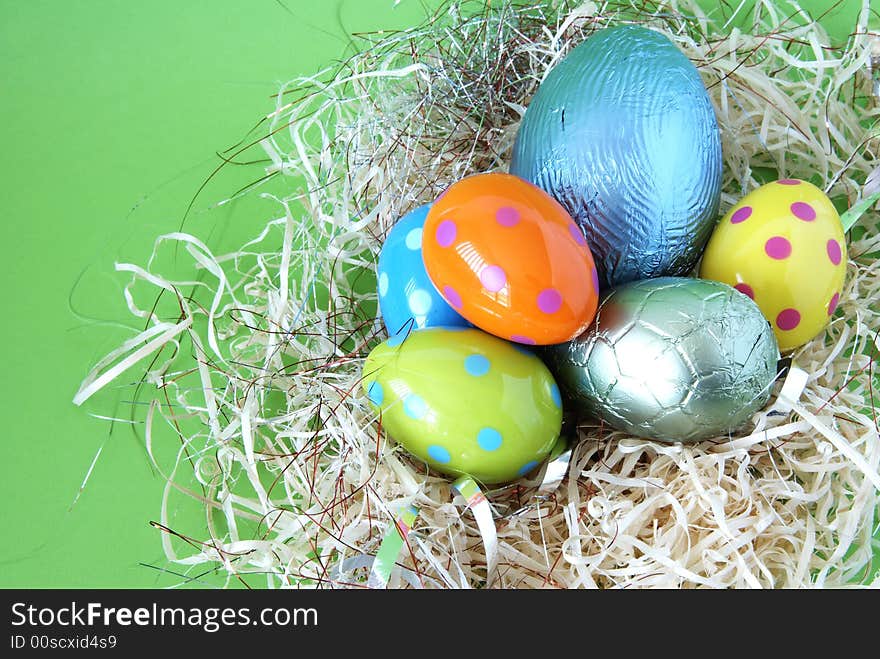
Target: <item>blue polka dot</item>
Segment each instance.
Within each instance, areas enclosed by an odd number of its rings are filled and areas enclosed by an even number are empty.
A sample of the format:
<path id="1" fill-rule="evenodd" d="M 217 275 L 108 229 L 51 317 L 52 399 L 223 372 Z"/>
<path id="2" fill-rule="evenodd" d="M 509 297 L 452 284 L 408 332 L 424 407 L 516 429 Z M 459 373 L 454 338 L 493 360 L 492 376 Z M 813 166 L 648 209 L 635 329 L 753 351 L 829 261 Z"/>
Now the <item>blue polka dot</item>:
<path id="1" fill-rule="evenodd" d="M 562 408 L 562 401 L 560 391 L 558 386 L 554 383 L 553 383 L 550 390 L 552 399 L 554 403 L 558 408 Z"/>
<path id="2" fill-rule="evenodd" d="M 424 399 L 416 394 L 409 394 L 405 399 L 403 404 L 405 414 L 411 418 L 418 420 L 425 416 L 428 410 L 428 406 Z"/>
<path id="3" fill-rule="evenodd" d="M 534 356 L 534 353 L 530 350 L 524 345 L 516 342 L 511 342 L 512 347 L 519 352 L 528 356 Z"/>
<path id="4" fill-rule="evenodd" d="M 538 466 L 538 461 L 530 461 L 521 467 L 517 474 L 520 476 L 524 476 Z"/>
<path id="5" fill-rule="evenodd" d="M 395 347 L 399 345 L 407 338 L 408 334 L 408 330 L 402 330 L 388 339 L 385 344 L 389 347 Z"/>
<path id="6" fill-rule="evenodd" d="M 368 397 L 371 403 L 377 407 L 382 405 L 384 398 L 384 391 L 381 385 L 378 381 L 373 381 L 368 388 Z"/>
<path id="7" fill-rule="evenodd" d="M 427 451 L 429 458 L 438 463 L 445 464 L 451 461 L 451 456 L 448 450 L 441 446 L 437 445 L 432 445 L 428 447 Z"/>
<path id="8" fill-rule="evenodd" d="M 465 359 L 464 365 L 467 373 L 473 376 L 480 376 L 484 375 L 489 371 L 490 365 L 490 361 L 485 356 L 478 354 L 472 354 Z"/>
<path id="9" fill-rule="evenodd" d="M 498 450 L 502 443 L 502 434 L 497 430 L 490 427 L 485 427 L 480 430 L 477 437 L 478 444 L 483 450 L 490 451 Z"/>

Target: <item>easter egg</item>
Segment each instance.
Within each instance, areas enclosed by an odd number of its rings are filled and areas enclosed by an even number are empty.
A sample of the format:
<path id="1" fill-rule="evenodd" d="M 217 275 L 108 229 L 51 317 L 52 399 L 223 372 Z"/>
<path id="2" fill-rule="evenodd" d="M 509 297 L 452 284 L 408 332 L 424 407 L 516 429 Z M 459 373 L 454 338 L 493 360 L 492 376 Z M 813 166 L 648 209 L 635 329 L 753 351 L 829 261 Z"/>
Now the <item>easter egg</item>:
<path id="1" fill-rule="evenodd" d="M 593 259 L 583 235 L 566 211 L 546 193 L 533 185 L 509 174 L 490 173 L 471 176 L 453 184 L 434 203 L 425 222 L 423 242 L 423 257 L 429 277 L 450 305 L 474 325 L 494 335 L 522 344 L 551 344 L 565 341 L 578 335 L 592 320 L 598 300 L 598 287 Z"/>
<path id="2" fill-rule="evenodd" d="M 661 278 L 626 284 L 610 290 L 601 301 L 594 324 L 581 336 L 568 343 L 546 349 L 548 364 L 575 407 L 613 427 L 639 437 L 671 442 L 693 442 L 730 433 L 766 404 L 777 372 L 778 350 L 773 332 L 755 304 L 747 296 L 720 282 L 681 278 Z"/>
<path id="3" fill-rule="evenodd" d="M 837 307 L 844 284 L 847 258 L 845 238 L 839 216 L 828 197 L 813 184 L 795 179 L 784 179 L 761 186 L 747 195 L 731 208 L 718 225 L 709 242 L 701 266 L 700 277 L 728 283 L 753 299 L 773 326 L 781 350 L 787 351 L 804 344 L 820 333 Z"/>
<path id="4" fill-rule="evenodd" d="M 422 240 L 424 224 L 431 205 L 425 205 L 415 209 L 396 222 L 386 237 L 379 255 L 377 273 L 380 312 L 389 335 L 420 328 L 435 326 L 469 326 L 468 322 L 447 303 L 434 287 L 426 272 L 422 256 Z"/>
<path id="5" fill-rule="evenodd" d="M 393 336 L 372 350 L 363 367 L 363 388 L 372 407 L 381 412 L 381 423 L 390 436 L 410 452 L 438 471 L 450 475 L 469 475 L 486 484 L 511 481 L 532 471 L 544 460 L 556 443 L 562 420 L 562 403 L 557 385 L 543 362 L 529 351 L 475 329 L 449 328 L 430 328 Z"/>
<path id="6" fill-rule="evenodd" d="M 646 28 L 629 25 L 599 30 L 575 48 L 551 70 L 528 105 L 516 138 L 510 172 L 535 183 L 556 198 L 583 228 L 597 265 L 602 286 L 661 276 L 689 274 L 695 266 L 712 231 L 719 207 L 722 164 L 720 136 L 713 107 L 699 74 L 687 57 L 667 37 Z"/>

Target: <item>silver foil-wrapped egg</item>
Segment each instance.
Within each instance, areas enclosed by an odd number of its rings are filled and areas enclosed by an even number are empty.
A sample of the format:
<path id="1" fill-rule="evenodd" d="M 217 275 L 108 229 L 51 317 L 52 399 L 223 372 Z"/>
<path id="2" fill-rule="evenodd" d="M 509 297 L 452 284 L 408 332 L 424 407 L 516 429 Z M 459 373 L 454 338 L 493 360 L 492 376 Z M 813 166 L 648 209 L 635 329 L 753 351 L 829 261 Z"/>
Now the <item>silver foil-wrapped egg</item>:
<path id="1" fill-rule="evenodd" d="M 509 172 L 540 186 L 560 202 L 583 229 L 594 256 L 601 284 L 610 286 L 660 276 L 689 274 L 698 260 L 715 224 L 719 207 L 722 166 L 720 135 L 712 103 L 696 67 L 667 37 L 642 26 L 627 25 L 599 30 L 572 50 L 547 76 L 530 102 L 517 135 Z"/>
<path id="2" fill-rule="evenodd" d="M 575 406 L 616 428 L 637 436 L 669 442 L 692 442 L 731 433 L 767 403 L 777 371 L 779 352 L 773 331 L 752 299 L 725 284 L 706 280 L 667 277 L 627 284 L 610 290 L 601 301 L 594 323 L 585 333 L 570 342 L 550 347 L 545 352 L 546 361 Z"/>

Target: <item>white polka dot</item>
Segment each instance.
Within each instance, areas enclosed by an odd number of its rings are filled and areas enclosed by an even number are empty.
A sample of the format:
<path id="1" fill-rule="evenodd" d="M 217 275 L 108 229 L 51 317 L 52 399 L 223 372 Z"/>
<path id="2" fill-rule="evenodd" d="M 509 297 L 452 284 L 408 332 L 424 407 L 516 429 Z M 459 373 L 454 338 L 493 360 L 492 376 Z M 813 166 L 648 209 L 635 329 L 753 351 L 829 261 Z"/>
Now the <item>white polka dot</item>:
<path id="1" fill-rule="evenodd" d="M 405 243 L 408 249 L 416 251 L 421 248 L 423 228 L 414 228 L 408 232 L 405 239 Z"/>
<path id="2" fill-rule="evenodd" d="M 379 294 L 383 297 L 387 294 L 389 285 L 389 279 L 387 273 L 383 273 L 380 274 L 378 283 L 379 287 Z"/>
<path id="3" fill-rule="evenodd" d="M 419 316 L 425 315 L 430 311 L 432 304 L 432 298 L 428 291 L 421 289 L 416 289 L 408 296 L 408 302 L 410 310 L 414 315 Z"/>

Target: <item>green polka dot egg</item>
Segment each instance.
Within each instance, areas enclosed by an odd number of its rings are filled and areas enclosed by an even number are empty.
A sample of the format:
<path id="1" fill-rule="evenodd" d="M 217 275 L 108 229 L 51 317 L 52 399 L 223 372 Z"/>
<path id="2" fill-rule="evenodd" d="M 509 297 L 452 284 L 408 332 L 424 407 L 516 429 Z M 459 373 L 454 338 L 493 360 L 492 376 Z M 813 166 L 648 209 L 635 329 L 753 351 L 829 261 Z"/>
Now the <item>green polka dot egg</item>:
<path id="1" fill-rule="evenodd" d="M 526 349 L 475 329 L 434 327 L 396 335 L 371 350 L 363 369 L 363 386 L 371 406 L 380 413 L 383 427 L 394 440 L 436 470 L 447 475 L 468 475 L 483 483 L 492 484 L 508 482 L 532 472 L 549 454 L 559 436 L 562 419 L 562 403 L 559 390 L 551 374 L 541 360 Z"/>
<path id="2" fill-rule="evenodd" d="M 700 272 L 701 277 L 727 283 L 754 300 L 774 329 L 780 350 L 784 352 L 803 345 L 821 332 L 838 305 L 844 282 L 847 257 L 845 239 L 839 215 L 827 196 L 811 183 L 795 179 L 784 179 L 759 187 L 732 207 L 716 228 L 705 251 Z"/>

